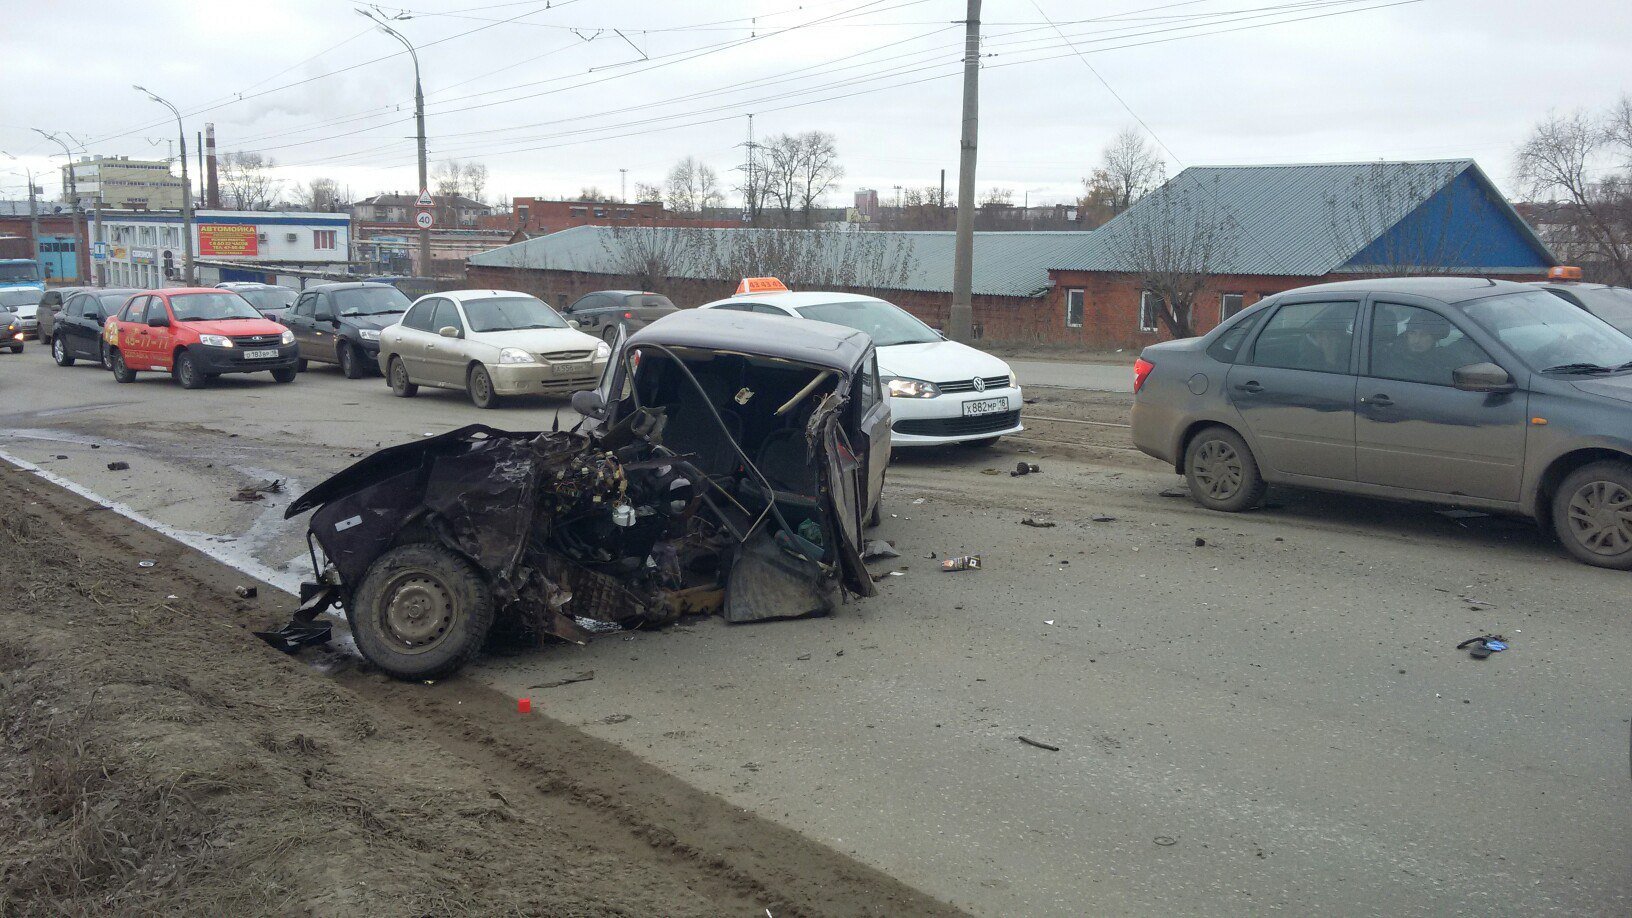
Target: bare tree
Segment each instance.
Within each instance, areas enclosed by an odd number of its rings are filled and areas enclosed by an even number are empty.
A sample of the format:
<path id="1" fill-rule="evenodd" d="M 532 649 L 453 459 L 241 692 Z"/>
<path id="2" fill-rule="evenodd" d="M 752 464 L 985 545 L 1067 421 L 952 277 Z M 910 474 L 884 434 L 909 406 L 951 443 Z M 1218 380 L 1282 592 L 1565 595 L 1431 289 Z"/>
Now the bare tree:
<path id="1" fill-rule="evenodd" d="M 1518 149 L 1516 175 L 1526 195 L 1533 201 L 1556 203 L 1550 241 L 1569 258 L 1579 261 L 1598 280 L 1620 285 L 1632 284 L 1632 96 L 1625 96 L 1609 111 L 1596 117 L 1580 110 L 1566 115 L 1553 114 L 1537 125 Z"/>
<path id="2" fill-rule="evenodd" d="M 1218 203 L 1216 188 L 1191 184 L 1176 188 L 1170 184 L 1149 196 L 1144 205 L 1125 214 L 1113 230 L 1105 230 L 1115 253 L 1130 272 L 1138 276 L 1143 291 L 1151 296 L 1160 320 L 1174 337 L 1191 337 L 1194 333 L 1194 302 L 1216 269 L 1232 252 L 1240 231 L 1235 219 Z"/>
<path id="3" fill-rule="evenodd" d="M 1120 131 L 1102 153 L 1101 160 L 1091 175 L 1083 180 L 1085 196 L 1105 199 L 1113 216 L 1129 209 L 1133 203 L 1162 184 L 1165 177 L 1165 163 L 1152 145 L 1146 142 L 1138 130 L 1128 127 Z"/>
<path id="4" fill-rule="evenodd" d="M 1355 265 L 1361 272 L 1382 276 L 1418 276 L 1452 274 L 1467 262 L 1470 235 L 1457 229 L 1461 199 L 1455 194 L 1438 194 L 1455 175 L 1454 166 L 1405 168 L 1377 162 L 1353 180 L 1347 188 L 1326 197 L 1330 233 L 1338 250 L 1357 258 L 1364 256 L 1364 264 Z M 1403 220 L 1414 212 L 1423 214 L 1424 219 Z"/>
<path id="5" fill-rule="evenodd" d="M 272 171 L 275 167 L 275 160 L 258 153 L 230 152 L 220 158 L 220 190 L 223 203 L 228 209 L 258 211 L 270 210 L 280 199 L 283 181 L 273 177 Z"/>
<path id="6" fill-rule="evenodd" d="M 979 206 L 983 208 L 1006 208 L 1012 206 L 1013 194 L 1011 189 L 993 186 L 980 199 Z"/>
<path id="7" fill-rule="evenodd" d="M 724 199 L 715 170 L 693 156 L 688 156 L 675 164 L 667 176 L 667 201 L 670 208 L 678 213 L 697 214 L 707 208 L 721 206 Z"/>
<path id="8" fill-rule="evenodd" d="M 644 203 L 663 202 L 663 190 L 657 183 L 641 182 L 637 181 L 634 186 L 635 202 Z"/>
<path id="9" fill-rule="evenodd" d="M 581 188 L 577 195 L 576 200 L 584 202 L 602 202 L 608 200 L 606 194 L 596 186 L 587 186 Z"/>
<path id="10" fill-rule="evenodd" d="M 467 191 L 468 197 L 479 203 L 486 203 L 484 198 L 485 190 L 489 180 L 489 171 L 487 166 L 480 162 L 467 162 L 464 167 L 464 181 Z"/>
<path id="11" fill-rule="evenodd" d="M 316 178 L 311 180 L 297 190 L 295 203 L 300 209 L 313 212 L 329 212 L 335 210 L 339 202 L 338 186 L 335 180 L 328 178 Z"/>
<path id="12" fill-rule="evenodd" d="M 451 158 L 438 163 L 431 176 L 436 195 L 451 197 L 463 194 L 465 167 L 459 160 Z"/>
<path id="13" fill-rule="evenodd" d="M 820 131 L 812 131 L 801 134 L 783 134 L 771 138 L 758 149 L 761 153 L 759 172 L 762 176 L 764 197 L 782 213 L 782 226 L 792 226 L 793 214 L 799 212 L 802 226 L 811 226 L 813 210 L 844 174 L 844 168 L 839 164 L 835 138 L 832 134 Z"/>
<path id="14" fill-rule="evenodd" d="M 694 230 L 676 228 L 615 225 L 603 239 L 613 270 L 641 289 L 660 290 L 670 278 L 695 276 L 696 256 L 700 248 Z"/>
<path id="15" fill-rule="evenodd" d="M 900 287 L 910 276 L 915 263 L 910 247 L 885 234 L 842 229 L 798 230 L 618 226 L 602 237 L 613 268 L 634 284 L 650 290 L 673 278 L 725 279 L 749 276 L 775 276 L 796 287 L 886 289 Z"/>

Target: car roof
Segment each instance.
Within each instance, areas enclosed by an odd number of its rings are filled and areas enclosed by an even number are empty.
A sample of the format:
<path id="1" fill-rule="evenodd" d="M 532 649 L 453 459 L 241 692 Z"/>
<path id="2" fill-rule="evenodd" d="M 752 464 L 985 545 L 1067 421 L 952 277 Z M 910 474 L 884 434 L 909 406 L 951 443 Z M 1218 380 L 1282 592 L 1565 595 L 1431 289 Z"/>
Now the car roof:
<path id="1" fill-rule="evenodd" d="M 812 291 L 768 291 L 763 293 L 742 294 L 714 301 L 704 305 L 709 306 L 734 302 L 763 302 L 780 306 L 795 308 L 839 302 L 870 301 L 877 302 L 889 302 L 880 298 L 866 295 L 842 292 Z"/>
<path id="2" fill-rule="evenodd" d="M 1616 289 L 1616 285 L 1591 282 L 1573 281 L 1538 281 L 1529 283 L 1527 286 L 1538 286 L 1543 288 L 1572 289 Z M 1632 289 L 1632 288 L 1619 288 L 1623 289 Z"/>
<path id="3" fill-rule="evenodd" d="M 422 295 L 419 299 L 423 299 L 431 297 L 444 297 L 462 303 L 497 297 L 525 297 L 535 299 L 539 299 L 532 294 L 516 291 L 491 289 L 440 290 Z"/>
<path id="4" fill-rule="evenodd" d="M 841 370 L 848 373 L 860 362 L 872 343 L 870 336 L 855 329 L 813 320 L 801 320 L 791 329 L 789 318 L 725 310 L 682 309 L 646 325 L 628 339 L 629 346 L 648 344 L 733 352 L 782 359 Z"/>
<path id="5" fill-rule="evenodd" d="M 1404 277 L 1363 279 L 1306 286 L 1282 292 L 1276 298 L 1320 292 L 1397 293 L 1435 299 L 1445 303 L 1456 303 L 1496 295 L 1532 290 L 1532 284 L 1475 277 L 1437 277 Z"/>
<path id="6" fill-rule="evenodd" d="M 143 291 L 150 294 L 161 295 L 168 297 L 173 295 L 206 293 L 215 294 L 230 293 L 235 292 L 228 288 L 202 287 L 178 287 L 176 288 L 162 288 Z"/>
<path id="7" fill-rule="evenodd" d="M 397 289 L 395 286 L 387 283 L 361 281 L 357 282 L 338 282 L 325 284 L 311 285 L 300 292 L 321 291 L 328 291 L 365 288 L 376 288 Z"/>

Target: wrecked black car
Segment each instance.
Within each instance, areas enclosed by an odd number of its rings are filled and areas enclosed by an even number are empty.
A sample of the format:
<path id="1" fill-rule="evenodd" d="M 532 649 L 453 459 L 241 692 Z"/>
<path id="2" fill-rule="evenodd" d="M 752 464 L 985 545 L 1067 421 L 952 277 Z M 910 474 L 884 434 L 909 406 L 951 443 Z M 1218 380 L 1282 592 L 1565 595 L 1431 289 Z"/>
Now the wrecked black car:
<path id="1" fill-rule="evenodd" d="M 477 654 L 493 631 L 584 643 L 594 631 L 662 625 L 687 614 L 721 613 L 732 623 L 830 612 L 847 594 L 872 595 L 875 589 L 858 553 L 864 513 L 876 518 L 889 447 L 889 407 L 880 390 L 872 341 L 849 328 L 740 313 L 684 311 L 658 321 L 620 342 L 598 390 L 573 397 L 584 421 L 572 431 L 516 432 L 475 425 L 379 451 L 318 485 L 292 503 L 285 516 L 312 511 L 307 535 L 318 579 L 302 586 L 301 608 L 285 628 L 260 635 L 286 651 L 327 639 L 329 630 L 315 618 L 331 606 L 343 609 L 361 655 L 394 677 L 423 680 L 451 673 Z"/>

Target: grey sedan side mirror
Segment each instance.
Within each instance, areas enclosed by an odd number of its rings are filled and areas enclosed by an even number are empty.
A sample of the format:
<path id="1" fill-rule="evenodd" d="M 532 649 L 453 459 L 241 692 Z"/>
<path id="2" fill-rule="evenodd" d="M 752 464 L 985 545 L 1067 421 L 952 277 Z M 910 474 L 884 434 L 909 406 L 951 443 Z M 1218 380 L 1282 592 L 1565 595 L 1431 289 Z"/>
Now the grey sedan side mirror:
<path id="1" fill-rule="evenodd" d="M 1496 393 L 1515 391 L 1517 387 L 1512 377 L 1501 367 L 1493 363 L 1486 362 L 1455 368 L 1452 374 L 1453 387 L 1462 391 Z"/>
<path id="2" fill-rule="evenodd" d="M 570 402 L 572 408 L 581 415 L 598 420 L 604 419 L 606 412 L 606 407 L 604 401 L 599 392 L 590 390 L 584 390 L 573 393 Z"/>
<path id="3" fill-rule="evenodd" d="M 445 326 L 439 329 L 438 334 L 443 337 L 448 338 L 459 338 L 463 336 L 458 328 L 450 326 Z"/>

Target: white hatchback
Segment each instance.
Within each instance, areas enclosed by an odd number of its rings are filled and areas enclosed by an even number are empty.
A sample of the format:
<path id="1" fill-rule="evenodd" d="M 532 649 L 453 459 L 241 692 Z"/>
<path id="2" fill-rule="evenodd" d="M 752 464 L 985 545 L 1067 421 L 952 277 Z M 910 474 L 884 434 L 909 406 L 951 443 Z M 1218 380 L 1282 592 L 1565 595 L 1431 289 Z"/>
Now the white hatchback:
<path id="1" fill-rule="evenodd" d="M 872 337 L 877 350 L 880 376 L 891 399 L 893 447 L 930 446 L 950 444 L 991 445 L 1003 436 L 1021 432 L 1022 391 L 1005 361 L 963 344 L 951 341 L 902 309 L 880 298 L 840 292 L 790 292 L 773 280 L 768 286 L 758 279 L 743 286 L 757 289 L 699 307 L 751 312 L 820 321 L 864 331 Z"/>

